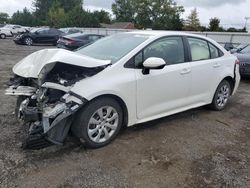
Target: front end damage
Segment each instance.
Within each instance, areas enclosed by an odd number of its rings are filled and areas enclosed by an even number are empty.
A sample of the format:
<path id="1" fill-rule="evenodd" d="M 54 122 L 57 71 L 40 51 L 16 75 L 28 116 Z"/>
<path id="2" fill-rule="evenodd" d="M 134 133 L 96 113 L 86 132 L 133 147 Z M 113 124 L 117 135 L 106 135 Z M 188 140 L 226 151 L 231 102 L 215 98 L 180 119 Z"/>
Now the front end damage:
<path id="1" fill-rule="evenodd" d="M 16 114 L 25 124 L 29 126 L 28 136 L 23 144 L 23 148 L 30 149 L 40 149 L 48 146 L 52 144 L 62 144 L 67 136 L 73 120 L 73 115 L 88 101 L 70 90 L 75 83 L 81 80 L 92 76 L 103 70 L 106 66 L 93 67 L 89 68 L 57 62 L 46 65 L 40 72 L 37 78 L 27 78 L 15 75 L 8 83 L 9 87 L 6 91 L 6 95 L 18 96 L 16 111 Z"/>

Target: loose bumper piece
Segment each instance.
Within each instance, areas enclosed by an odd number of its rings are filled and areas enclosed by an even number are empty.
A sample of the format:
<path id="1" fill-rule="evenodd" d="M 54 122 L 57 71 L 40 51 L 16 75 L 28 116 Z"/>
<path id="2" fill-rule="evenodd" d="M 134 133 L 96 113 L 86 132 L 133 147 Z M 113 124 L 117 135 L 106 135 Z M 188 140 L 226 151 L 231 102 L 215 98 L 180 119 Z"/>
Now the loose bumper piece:
<path id="1" fill-rule="evenodd" d="M 33 149 L 41 149 L 40 146 L 45 146 L 48 141 L 54 144 L 62 144 L 67 135 L 71 125 L 73 119 L 72 115 L 79 110 L 79 108 L 87 102 L 86 100 L 80 99 L 74 96 L 69 94 L 65 94 L 60 101 L 53 105 L 49 105 L 44 107 L 40 112 L 37 107 L 29 107 L 29 99 L 24 100 L 21 104 L 19 111 L 23 120 L 30 123 L 29 137 L 25 143 L 26 148 L 30 148 L 31 144 Z M 38 147 L 34 148 L 34 141 Z M 41 145 L 39 144 L 41 140 Z"/>
<path id="2" fill-rule="evenodd" d="M 33 87 L 25 86 L 20 86 L 16 87 L 14 86 L 10 86 L 9 88 L 5 90 L 5 95 L 20 96 L 31 96 L 36 92 L 37 88 Z"/>

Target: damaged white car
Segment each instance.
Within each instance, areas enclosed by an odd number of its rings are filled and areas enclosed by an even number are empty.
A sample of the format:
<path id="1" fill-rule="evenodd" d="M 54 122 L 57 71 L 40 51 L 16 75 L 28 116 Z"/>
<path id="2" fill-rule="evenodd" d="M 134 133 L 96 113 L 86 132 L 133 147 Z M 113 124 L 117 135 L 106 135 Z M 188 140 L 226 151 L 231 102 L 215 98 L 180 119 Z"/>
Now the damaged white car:
<path id="1" fill-rule="evenodd" d="M 82 140 L 87 147 L 94 148 L 101 147 L 111 142 L 117 135 L 123 126 L 129 126 L 159 118 L 193 108 L 209 104 L 213 109 L 218 110 L 224 109 L 230 97 L 237 89 L 240 80 L 239 71 L 239 63 L 236 57 L 225 51 L 222 47 L 212 40 L 204 37 L 184 33 L 174 32 L 146 31 L 138 31 L 127 33 L 120 33 L 100 40 L 75 52 L 71 52 L 60 49 L 47 49 L 33 53 L 14 66 L 13 71 L 15 75 L 10 81 L 6 94 L 18 96 L 16 112 L 18 117 L 30 126 L 29 135 L 25 143 L 26 148 L 37 149 L 45 147 L 51 144 L 62 144 L 70 131 L 78 138 Z"/>

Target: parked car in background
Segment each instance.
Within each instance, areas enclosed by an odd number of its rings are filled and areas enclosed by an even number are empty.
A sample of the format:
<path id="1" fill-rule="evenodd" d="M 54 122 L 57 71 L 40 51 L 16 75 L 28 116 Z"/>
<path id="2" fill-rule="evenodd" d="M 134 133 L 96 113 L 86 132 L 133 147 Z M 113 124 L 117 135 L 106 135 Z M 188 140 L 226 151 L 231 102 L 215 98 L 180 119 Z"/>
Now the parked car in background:
<path id="1" fill-rule="evenodd" d="M 233 44 L 231 43 L 225 43 L 224 48 L 228 51 L 229 51 L 235 48 Z"/>
<path id="2" fill-rule="evenodd" d="M 89 45 L 74 52 L 62 49 L 47 49 L 35 52 L 23 59 L 13 67 L 15 77 L 10 80 L 9 87 L 6 91 L 6 95 L 18 96 L 19 98 L 16 108 L 19 116 L 30 125 L 29 136 L 26 141 L 26 147 L 30 149 L 38 149 L 44 147 L 48 144 L 63 144 L 69 130 L 89 148 L 98 148 L 104 146 L 114 140 L 123 126 L 131 126 L 208 104 L 213 109 L 219 111 L 225 108 L 230 98 L 236 91 L 240 82 L 239 63 L 236 57 L 228 52 L 215 41 L 201 36 L 178 32 L 150 31 L 135 31 L 137 32 L 119 33 L 103 38 Z"/>
<path id="3" fill-rule="evenodd" d="M 235 47 L 235 48 L 230 50 L 231 53 L 238 53 L 242 50 L 250 45 L 250 44 L 241 44 Z"/>
<path id="4" fill-rule="evenodd" d="M 63 33 L 63 32 L 57 29 L 51 28 L 36 28 L 28 32 L 18 35 L 14 38 L 14 42 L 17 44 L 33 45 L 34 43 L 45 44 L 49 44 L 56 45 L 59 38 Z"/>
<path id="5" fill-rule="evenodd" d="M 12 37 L 13 36 L 12 32 L 8 29 L 2 28 L 0 28 L 0 39 L 5 39 L 7 37 Z"/>
<path id="6" fill-rule="evenodd" d="M 248 44 L 249 45 L 244 45 L 244 48 L 241 49 L 241 48 L 235 53 L 233 54 L 236 55 L 240 62 L 240 73 L 242 77 L 249 77 L 250 75 L 250 45 Z"/>
<path id="7" fill-rule="evenodd" d="M 19 25 L 6 24 L 8 25 L 6 25 L 2 28 L 9 29 L 13 34 L 14 35 L 15 35 L 27 32 L 28 31 L 28 27 L 24 27 Z"/>
<path id="8" fill-rule="evenodd" d="M 60 28 L 59 30 L 63 32 L 64 33 L 66 34 L 64 35 L 74 34 L 72 33 L 77 33 L 81 32 L 81 30 L 77 28 Z"/>
<path id="9" fill-rule="evenodd" d="M 57 43 L 57 47 L 60 48 L 62 48 L 70 50 L 74 50 L 87 44 L 92 43 L 104 37 L 103 35 L 92 34 L 76 33 L 74 34 L 68 35 L 60 37 L 60 38 Z"/>

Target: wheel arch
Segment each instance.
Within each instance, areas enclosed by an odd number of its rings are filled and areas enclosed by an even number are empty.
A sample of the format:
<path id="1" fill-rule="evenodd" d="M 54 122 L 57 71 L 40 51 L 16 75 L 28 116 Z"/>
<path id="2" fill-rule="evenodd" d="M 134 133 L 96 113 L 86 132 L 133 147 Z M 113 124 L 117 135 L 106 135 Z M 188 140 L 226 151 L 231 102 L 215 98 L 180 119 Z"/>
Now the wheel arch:
<path id="1" fill-rule="evenodd" d="M 235 84 L 235 80 L 230 76 L 228 76 L 224 78 L 220 83 L 225 80 L 229 82 L 231 89 L 231 96 L 234 90 Z"/>
<path id="2" fill-rule="evenodd" d="M 234 90 L 235 84 L 235 80 L 232 76 L 228 75 L 229 76 L 226 76 L 219 81 L 216 86 L 216 88 L 213 88 L 213 93 L 211 93 L 211 96 L 210 101 L 211 103 L 213 99 L 217 89 L 221 82 L 225 81 L 224 80 L 228 81 L 231 87 L 231 95 L 232 95 Z"/>

